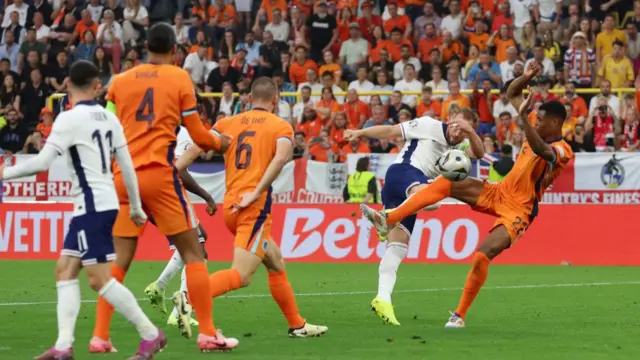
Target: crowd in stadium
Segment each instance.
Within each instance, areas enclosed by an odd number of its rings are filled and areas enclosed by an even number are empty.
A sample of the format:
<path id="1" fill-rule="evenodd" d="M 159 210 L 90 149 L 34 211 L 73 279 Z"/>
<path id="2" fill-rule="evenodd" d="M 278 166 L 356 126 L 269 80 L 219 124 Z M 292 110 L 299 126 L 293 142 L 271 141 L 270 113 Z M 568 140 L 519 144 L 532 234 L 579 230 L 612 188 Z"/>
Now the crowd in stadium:
<path id="1" fill-rule="evenodd" d="M 639 151 L 640 129 L 635 93 L 612 92 L 612 88 L 640 88 L 636 75 L 640 69 L 640 1 L 604 0 L 394 0 L 382 1 L 346 0 L 331 1 L 317 0 L 6 0 L 3 9 L 0 51 L 0 149 L 5 153 L 37 153 L 45 142 L 58 111 L 46 106 L 49 95 L 65 93 L 69 64 L 78 59 L 93 61 L 101 70 L 101 79 L 106 90 L 112 77 L 145 61 L 145 30 L 156 21 L 172 21 L 179 44 L 175 63 L 188 71 L 199 93 L 222 93 L 221 97 L 203 96 L 202 119 L 208 128 L 220 118 L 240 113 L 249 108 L 248 91 L 254 77 L 271 76 L 285 93 L 296 92 L 299 96 L 281 96 L 277 114 L 295 127 L 295 155 L 321 161 L 344 162 L 348 153 L 396 153 L 402 145 L 402 140 L 344 142 L 343 129 L 396 123 L 428 115 L 446 122 L 456 108 L 472 107 L 480 113 L 479 133 L 483 137 L 486 153 L 495 153 L 508 144 L 516 155 L 524 139 L 519 121 L 536 121 L 536 109 L 544 100 L 559 99 L 566 103 L 568 114 L 563 135 L 575 151 Z M 536 100 L 528 119 L 518 119 L 518 113 L 501 90 L 506 82 L 520 75 L 529 61 L 538 61 L 544 70 L 531 89 Z M 596 89 L 587 94 L 580 89 Z"/>

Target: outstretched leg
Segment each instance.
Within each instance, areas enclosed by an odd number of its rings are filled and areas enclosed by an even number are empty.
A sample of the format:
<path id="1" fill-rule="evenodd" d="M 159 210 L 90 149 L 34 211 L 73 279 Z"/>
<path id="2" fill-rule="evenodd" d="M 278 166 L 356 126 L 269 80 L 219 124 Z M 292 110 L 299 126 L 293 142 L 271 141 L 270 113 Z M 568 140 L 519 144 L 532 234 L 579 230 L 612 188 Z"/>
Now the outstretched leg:
<path id="1" fill-rule="evenodd" d="M 280 249 L 274 241 L 268 240 L 266 255 L 263 262 L 268 272 L 268 278 L 270 291 L 273 298 L 279 306 L 289 325 L 289 337 L 314 337 L 322 335 L 328 331 L 327 326 L 319 326 L 310 324 L 300 315 L 294 294 L 286 273 L 284 261 Z"/>

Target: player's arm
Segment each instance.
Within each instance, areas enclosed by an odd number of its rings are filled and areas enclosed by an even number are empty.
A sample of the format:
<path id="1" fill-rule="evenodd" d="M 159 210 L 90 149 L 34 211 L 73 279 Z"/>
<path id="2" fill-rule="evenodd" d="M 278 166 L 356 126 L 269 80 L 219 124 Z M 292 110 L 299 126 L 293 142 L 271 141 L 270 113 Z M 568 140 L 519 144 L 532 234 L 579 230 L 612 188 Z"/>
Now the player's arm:
<path id="1" fill-rule="evenodd" d="M 180 172 L 180 178 L 182 179 L 185 189 L 190 192 L 198 196 L 208 204 L 216 204 L 211 195 L 211 194 L 200 186 L 188 171 L 187 169 L 181 169 Z"/>
<path id="2" fill-rule="evenodd" d="M 537 74 L 540 68 L 536 61 L 530 61 L 526 69 L 524 74 L 517 78 L 511 81 L 508 85 L 506 94 L 508 99 L 510 99 L 511 103 L 516 109 L 520 109 L 521 106 L 524 101 L 524 96 L 523 92 L 527 87 L 530 82 Z"/>
<path id="3" fill-rule="evenodd" d="M 533 152 L 538 156 L 550 163 L 555 163 L 557 159 L 556 155 L 556 150 L 542 139 L 530 122 L 527 117 L 527 111 L 532 104 L 533 94 L 530 94 L 527 98 L 521 105 L 519 109 L 520 116 L 524 119 L 523 124 L 523 129 L 527 140 Z"/>
<path id="4" fill-rule="evenodd" d="M 273 158 L 255 189 L 251 192 L 246 194 L 242 194 L 239 203 L 232 205 L 236 211 L 245 208 L 255 201 L 268 189 L 278 176 L 285 165 L 292 157 L 292 148 L 293 150 L 292 136 L 282 137 L 277 140 L 275 154 Z"/>
<path id="5" fill-rule="evenodd" d="M 403 132 L 400 124 L 396 125 L 383 125 L 373 126 L 365 129 L 353 130 L 344 130 L 344 139 L 348 141 L 352 140 L 353 138 L 364 137 L 375 139 L 387 139 L 399 137 L 403 137 Z"/>
<path id="6" fill-rule="evenodd" d="M 176 168 L 181 172 L 186 169 L 204 152 L 201 148 L 194 144 L 185 151 L 183 155 L 178 158 L 175 163 Z"/>
<path id="7" fill-rule="evenodd" d="M 479 159 L 483 158 L 485 154 L 483 142 L 479 135 L 475 131 L 471 131 L 471 132 L 467 134 L 467 138 L 469 141 L 469 146 L 465 151 L 468 156 L 472 158 Z"/>
<path id="8" fill-rule="evenodd" d="M 43 148 L 38 155 L 22 163 L 9 167 L 5 169 L 3 164 L 0 164 L 0 180 L 4 179 L 9 180 L 33 175 L 44 171 L 50 168 L 56 158 L 64 153 L 64 149 L 67 149 L 72 143 L 74 135 L 72 122 L 67 114 L 61 113 L 54 123 L 52 130 Z"/>
<path id="9" fill-rule="evenodd" d="M 127 142 L 122 127 L 117 119 L 113 120 L 116 128 L 114 133 L 115 135 L 113 140 L 115 160 L 120 168 L 122 174 L 130 205 L 130 217 L 135 221 L 138 226 L 142 225 L 146 219 L 146 216 L 142 208 L 137 178 L 132 159 L 128 149 Z"/>

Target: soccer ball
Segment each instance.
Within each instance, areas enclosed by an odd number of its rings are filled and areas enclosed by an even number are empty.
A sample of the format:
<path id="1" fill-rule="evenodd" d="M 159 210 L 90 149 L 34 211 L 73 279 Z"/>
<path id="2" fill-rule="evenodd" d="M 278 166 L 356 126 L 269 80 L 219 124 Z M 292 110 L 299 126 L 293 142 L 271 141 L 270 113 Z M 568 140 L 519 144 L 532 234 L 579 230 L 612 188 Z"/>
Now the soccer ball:
<path id="1" fill-rule="evenodd" d="M 438 160 L 436 164 L 439 171 L 444 177 L 452 181 L 459 181 L 465 179 L 469 174 L 471 167 L 471 161 L 464 151 L 456 149 L 451 149 L 444 153 Z"/>

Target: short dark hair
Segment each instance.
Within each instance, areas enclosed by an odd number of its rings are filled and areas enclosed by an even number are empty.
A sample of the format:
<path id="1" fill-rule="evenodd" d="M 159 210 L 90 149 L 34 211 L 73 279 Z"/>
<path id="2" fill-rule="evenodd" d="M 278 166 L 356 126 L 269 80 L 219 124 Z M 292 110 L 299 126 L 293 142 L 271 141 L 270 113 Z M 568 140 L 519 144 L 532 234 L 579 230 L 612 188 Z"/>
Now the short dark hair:
<path id="1" fill-rule="evenodd" d="M 625 46 L 624 42 L 620 41 L 622 40 L 617 39 L 615 41 L 614 39 L 613 45 L 616 46 L 616 45 L 624 48 Z"/>
<path id="2" fill-rule="evenodd" d="M 147 36 L 147 44 L 149 52 L 160 54 L 167 54 L 171 52 L 171 51 L 177 43 L 176 35 L 172 28 L 168 23 L 164 22 L 154 24 L 148 31 Z"/>
<path id="3" fill-rule="evenodd" d="M 507 111 L 503 111 L 503 112 L 499 114 L 499 118 L 502 118 L 503 116 L 507 116 L 511 117 L 511 113 Z"/>
<path id="4" fill-rule="evenodd" d="M 369 157 L 365 156 L 360 158 L 359 158 L 356 165 L 356 171 L 361 172 L 370 170 L 369 169 L 370 161 Z"/>
<path id="5" fill-rule="evenodd" d="M 553 101 L 545 102 L 540 106 L 539 111 L 545 111 L 545 116 L 548 115 L 557 118 L 561 123 L 566 119 L 567 115 L 566 109 L 563 103 L 554 99 Z"/>
<path id="6" fill-rule="evenodd" d="M 398 27 L 394 27 L 391 31 L 390 33 L 398 33 L 402 34 L 404 32 Z"/>
<path id="7" fill-rule="evenodd" d="M 504 144 L 501 149 L 501 153 L 508 156 L 513 154 L 513 148 L 512 146 L 508 144 Z"/>
<path id="8" fill-rule="evenodd" d="M 69 77 L 72 85 L 79 88 L 85 88 L 91 86 L 98 77 L 99 77 L 100 73 L 99 69 L 91 62 L 86 60 L 79 60 L 72 65 L 69 71 Z"/>
<path id="9" fill-rule="evenodd" d="M 281 68 L 276 68 L 272 74 L 272 78 L 275 77 L 283 77 L 284 79 L 284 73 Z"/>

